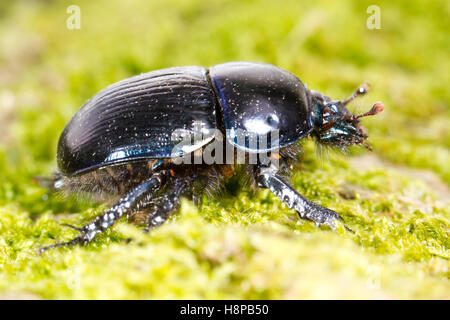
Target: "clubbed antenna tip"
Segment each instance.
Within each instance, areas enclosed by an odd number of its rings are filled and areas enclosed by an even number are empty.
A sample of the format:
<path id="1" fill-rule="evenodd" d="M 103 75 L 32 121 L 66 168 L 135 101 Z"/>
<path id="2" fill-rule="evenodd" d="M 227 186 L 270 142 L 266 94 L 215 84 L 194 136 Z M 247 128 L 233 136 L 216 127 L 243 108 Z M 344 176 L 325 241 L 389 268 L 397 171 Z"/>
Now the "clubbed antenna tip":
<path id="1" fill-rule="evenodd" d="M 383 112 L 384 108 L 384 104 L 380 101 L 379 101 L 375 103 L 374 104 L 371 110 L 370 110 L 372 113 L 372 115 L 375 115 L 379 113 Z"/>
<path id="2" fill-rule="evenodd" d="M 359 94 L 363 94 L 367 93 L 370 89 L 370 85 L 368 83 L 364 83 L 362 84 L 361 84 L 357 91 Z"/>
<path id="3" fill-rule="evenodd" d="M 364 95 L 370 90 L 370 87 L 368 83 L 362 83 L 354 93 L 348 98 L 342 102 L 344 106 L 351 102 L 352 101 L 359 96 Z"/>
<path id="4" fill-rule="evenodd" d="M 356 120 L 360 118 L 368 116 L 372 116 L 381 113 L 384 109 L 384 104 L 380 101 L 375 103 L 374 104 L 371 109 L 367 112 L 356 116 L 353 116 L 352 120 Z"/>

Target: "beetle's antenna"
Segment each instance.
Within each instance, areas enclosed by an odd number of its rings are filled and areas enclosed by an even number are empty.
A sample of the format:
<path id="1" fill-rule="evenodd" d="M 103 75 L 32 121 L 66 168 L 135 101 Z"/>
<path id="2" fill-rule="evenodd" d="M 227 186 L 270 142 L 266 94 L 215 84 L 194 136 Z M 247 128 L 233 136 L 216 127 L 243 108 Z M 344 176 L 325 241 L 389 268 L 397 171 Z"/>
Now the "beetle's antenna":
<path id="1" fill-rule="evenodd" d="M 384 109 L 384 104 L 380 101 L 379 101 L 375 103 L 369 111 L 356 116 L 354 114 L 351 119 L 353 121 L 363 117 L 375 115 L 382 112 Z"/>
<path id="2" fill-rule="evenodd" d="M 370 87 L 367 83 L 362 83 L 358 88 L 350 97 L 343 101 L 342 102 L 343 105 L 345 106 L 359 96 L 366 94 L 369 91 Z"/>

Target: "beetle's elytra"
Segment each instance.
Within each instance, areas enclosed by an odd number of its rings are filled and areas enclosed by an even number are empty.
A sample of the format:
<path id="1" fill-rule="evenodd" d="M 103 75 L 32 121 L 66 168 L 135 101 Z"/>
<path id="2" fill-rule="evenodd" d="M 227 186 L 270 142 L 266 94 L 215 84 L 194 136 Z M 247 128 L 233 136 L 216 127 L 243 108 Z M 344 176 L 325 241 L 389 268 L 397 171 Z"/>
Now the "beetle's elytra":
<path id="1" fill-rule="evenodd" d="M 247 160 L 256 153 L 256 162 L 245 164 L 246 171 L 256 185 L 270 190 L 303 218 L 335 228 L 334 221 L 341 218 L 336 212 L 313 203 L 295 191 L 281 175 L 288 173 L 300 147 L 298 141 L 307 136 L 312 136 L 321 144 L 345 148 L 354 144 L 368 148 L 366 131 L 359 125 L 359 118 L 381 112 L 384 106 L 381 102 L 375 103 L 371 110 L 361 115 L 354 115 L 344 106 L 359 95 L 365 94 L 369 88 L 365 85 L 360 86 L 351 97 L 343 101 L 337 101 L 307 88 L 294 74 L 272 65 L 246 62 L 230 62 L 207 68 L 194 66 L 169 68 L 146 73 L 120 81 L 99 92 L 84 104 L 66 126 L 59 140 L 57 156 L 58 170 L 53 181 L 54 188 L 68 192 L 80 191 L 107 197 L 121 197 L 109 210 L 79 230 L 81 234 L 72 240 L 44 248 L 63 246 L 78 243 L 86 244 L 125 215 L 129 217 L 139 211 L 147 212 L 146 230 L 159 226 L 177 209 L 181 195 L 196 197 L 205 189 L 218 188 L 225 179 L 233 174 L 236 163 L 178 163 L 175 159 L 191 156 L 206 149 L 216 141 L 223 141 L 223 148 L 233 147 L 235 160 L 237 151 L 243 152 Z M 262 154 L 279 161 L 261 162 Z M 190 135 L 195 136 L 201 129 L 201 138 L 191 139 Z"/>

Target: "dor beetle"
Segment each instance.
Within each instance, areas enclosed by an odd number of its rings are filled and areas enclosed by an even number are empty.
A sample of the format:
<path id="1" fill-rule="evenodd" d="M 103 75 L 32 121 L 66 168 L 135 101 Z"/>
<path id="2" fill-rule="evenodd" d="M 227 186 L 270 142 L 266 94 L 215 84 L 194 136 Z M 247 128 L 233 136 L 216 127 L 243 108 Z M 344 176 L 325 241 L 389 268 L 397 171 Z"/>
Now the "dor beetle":
<path id="1" fill-rule="evenodd" d="M 236 163 L 210 162 L 179 163 L 180 157 L 188 158 L 200 153 L 218 140 L 224 149 L 232 147 L 234 153 L 231 158 L 236 160 L 239 152 L 244 154 L 244 171 L 256 187 L 267 188 L 303 218 L 335 228 L 335 221 L 341 219 L 338 213 L 309 201 L 290 186 L 286 177 L 300 149 L 300 139 L 313 136 L 319 144 L 344 149 L 353 144 L 371 149 L 366 142 L 367 134 L 359 122 L 359 118 L 381 112 L 384 108 L 381 102 L 375 103 L 370 111 L 354 116 L 345 106 L 355 98 L 367 92 L 368 86 L 363 84 L 347 100 L 339 101 L 309 89 L 296 76 L 285 70 L 269 64 L 244 62 L 230 62 L 207 68 L 197 66 L 175 67 L 144 73 L 115 83 L 95 95 L 83 105 L 66 126 L 59 140 L 57 154 L 58 170 L 51 182 L 53 188 L 69 194 L 78 192 L 92 194 L 104 199 L 117 199 L 109 210 L 78 230 L 81 234 L 70 241 L 49 246 L 41 249 L 77 244 L 87 244 L 98 234 L 103 232 L 123 216 L 132 217 L 141 211 L 145 213 L 143 220 L 147 231 L 160 225 L 177 209 L 181 196 L 189 196 L 195 199 L 204 191 L 213 191 L 235 172 Z M 198 132 L 202 133 L 193 143 L 191 137 Z M 246 161 L 253 155 L 259 155 L 252 163 Z M 260 161 L 262 153 L 272 161 Z M 259 143 L 265 139 L 271 142 Z"/>

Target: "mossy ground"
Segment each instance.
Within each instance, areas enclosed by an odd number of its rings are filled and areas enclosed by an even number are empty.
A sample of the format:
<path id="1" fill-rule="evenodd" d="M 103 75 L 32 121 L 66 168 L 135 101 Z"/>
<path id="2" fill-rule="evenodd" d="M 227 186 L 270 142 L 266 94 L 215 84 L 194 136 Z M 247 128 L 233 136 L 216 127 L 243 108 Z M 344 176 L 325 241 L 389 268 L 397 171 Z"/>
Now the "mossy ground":
<path id="1" fill-rule="evenodd" d="M 126 298 L 256 298 L 260 299 L 341 298 L 450 298 L 449 247 L 450 122 L 449 91 L 449 1 L 293 1 L 181 1 L 22 1 L 0 3 L 0 231 L 0 298 Z M 219 200 L 206 199 L 200 210 L 186 200 L 173 220 L 148 235 L 143 234 L 138 227 L 122 222 L 88 246 L 54 250 L 40 256 L 35 253 L 38 247 L 74 236 L 74 231 L 61 226 L 60 221 L 80 226 L 107 207 L 74 199 L 64 201 L 34 184 L 32 178 L 37 175 L 50 175 L 54 168 L 57 139 L 65 124 L 85 100 L 110 83 L 141 72 L 177 65 L 209 65 L 236 60 L 261 61 L 278 65 L 295 73 L 311 87 L 338 99 L 347 96 L 364 80 L 370 81 L 373 91 L 353 105 L 353 110 L 368 110 L 371 102 L 382 100 L 386 106 L 384 114 L 363 121 L 369 130 L 374 153 L 353 149 L 348 156 L 331 153 L 329 160 L 317 158 L 312 141 L 306 142 L 303 163 L 295 170 L 293 185 L 309 199 L 338 211 L 355 233 L 318 228 L 309 222 L 301 220 L 267 191 L 251 192 L 232 180 Z M 381 10 L 381 30 L 370 30 L 366 28 L 367 6 L 377 4 Z M 66 9 L 72 3 L 81 7 L 81 30 L 68 30 Z"/>

